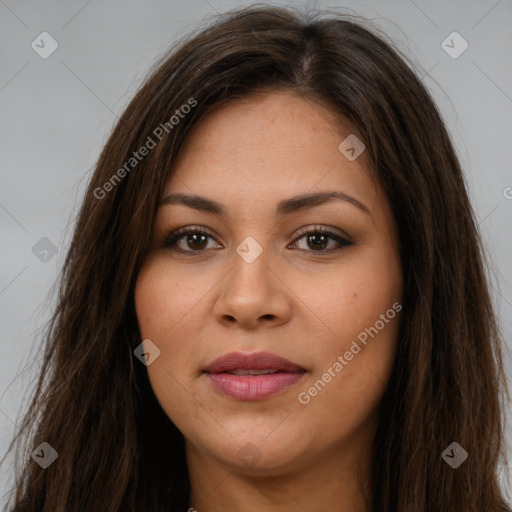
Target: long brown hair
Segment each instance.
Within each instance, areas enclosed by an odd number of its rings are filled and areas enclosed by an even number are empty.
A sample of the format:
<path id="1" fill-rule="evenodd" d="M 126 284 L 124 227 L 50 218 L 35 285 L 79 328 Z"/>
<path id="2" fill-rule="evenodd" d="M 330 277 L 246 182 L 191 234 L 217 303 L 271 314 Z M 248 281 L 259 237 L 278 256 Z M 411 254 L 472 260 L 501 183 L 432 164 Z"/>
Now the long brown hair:
<path id="1" fill-rule="evenodd" d="M 384 188 L 397 224 L 404 279 L 403 322 L 394 369 L 381 404 L 380 422 L 375 440 L 372 482 L 373 510 L 381 512 L 480 512 L 509 511 L 498 484 L 497 468 L 503 453 L 503 411 L 508 394 L 501 356 L 501 336 L 490 297 L 485 268 L 485 258 L 461 169 L 439 112 L 408 59 L 374 27 L 364 27 L 364 20 L 334 12 L 300 11 L 257 5 L 228 12 L 185 40 L 162 59 L 125 110 L 102 151 L 83 200 L 59 282 L 58 304 L 44 334 L 44 359 L 32 402 L 9 449 L 17 442 L 15 495 L 12 506 L 15 512 L 87 512 L 186 511 L 189 489 L 183 437 L 160 407 L 152 391 L 145 367 L 133 355 L 141 341 L 133 301 L 134 283 L 148 247 L 158 201 L 183 139 L 210 108 L 261 90 L 292 91 L 327 106 L 351 126 L 366 146 L 372 174 Z M 440 455 L 454 440 L 470 454 L 461 467 L 454 469 Z M 59 457 L 45 470 L 29 456 L 44 441 L 57 451 Z M 152 146 L 144 158 L 133 156 L 144 146 Z"/>

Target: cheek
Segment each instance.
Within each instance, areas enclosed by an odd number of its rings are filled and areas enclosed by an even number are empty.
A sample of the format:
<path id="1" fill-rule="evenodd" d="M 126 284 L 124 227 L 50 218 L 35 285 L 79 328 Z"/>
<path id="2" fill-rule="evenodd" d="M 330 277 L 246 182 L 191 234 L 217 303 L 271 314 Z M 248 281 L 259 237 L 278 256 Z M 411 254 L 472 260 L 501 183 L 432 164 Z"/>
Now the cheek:
<path id="1" fill-rule="evenodd" d="M 169 300 L 169 296 L 164 292 L 168 285 L 158 267 L 148 261 L 142 268 L 137 277 L 134 294 L 136 315 L 143 340 L 144 338 L 157 339 L 158 326 L 162 324 L 164 317 L 164 312 L 167 306 L 166 302 Z"/>
<path id="2" fill-rule="evenodd" d="M 138 276 L 135 288 L 135 308 L 139 327 L 142 339 L 149 339 L 159 348 L 160 354 L 153 364 L 148 365 L 147 370 L 156 392 L 160 387 L 174 386 L 176 380 L 181 381 L 183 369 L 192 367 L 190 361 L 193 357 L 198 340 L 191 330 L 197 329 L 199 324 L 197 311 L 200 306 L 200 299 L 203 294 L 202 289 L 192 285 L 186 287 L 176 279 L 176 272 L 169 272 L 164 265 L 158 261 L 150 260 L 141 270 Z"/>
<path id="3" fill-rule="evenodd" d="M 377 407 L 387 385 L 393 364 L 398 340 L 399 326 L 399 315 L 397 314 L 379 330 L 380 322 L 374 327 L 380 312 L 370 325 L 357 320 L 322 354 L 322 363 L 307 382 L 297 392 L 297 400 L 318 435 L 327 439 L 336 440 L 341 432 L 349 434 L 359 431 L 364 424 L 375 418 Z"/>
<path id="4" fill-rule="evenodd" d="M 325 272 L 312 273 L 295 280 L 293 288 L 294 293 L 299 299 L 300 316 L 307 319 L 310 328 L 317 328 L 323 347 L 331 346 L 341 350 L 367 328 L 371 327 L 396 301 L 400 302 L 402 292 L 401 271 L 397 263 L 383 257 L 375 249 L 376 259 L 371 253 L 362 258 L 356 256 L 352 259 L 347 259 L 340 268 Z"/>
<path id="5" fill-rule="evenodd" d="M 184 277 L 175 271 L 170 271 L 164 261 L 155 258 L 149 260 L 143 267 L 138 275 L 135 290 L 135 306 L 137 318 L 143 338 L 149 338 L 162 342 L 178 329 L 182 329 L 187 326 L 187 319 L 190 320 L 190 314 L 194 315 L 194 322 L 198 318 L 193 312 L 200 302 L 202 297 L 208 289 L 208 285 L 193 276 Z"/>
<path id="6" fill-rule="evenodd" d="M 181 429 L 192 418 L 200 424 L 205 422 L 197 400 L 193 400 L 194 390 L 187 385 L 195 367 L 194 355 L 197 351 L 198 340 L 192 331 L 198 328 L 197 309 L 200 305 L 199 301 L 206 291 L 198 284 L 185 287 L 181 281 L 184 277 L 176 277 L 176 272 L 169 272 L 164 264 L 156 260 L 148 260 L 139 273 L 135 288 L 135 308 L 142 339 L 150 339 L 160 350 L 159 356 L 146 367 L 151 386 L 158 401 L 169 418 Z"/>
<path id="7" fill-rule="evenodd" d="M 401 269 L 398 261 L 394 256 L 386 258 L 382 250 L 368 251 L 365 258 L 347 262 L 343 269 L 327 276 L 324 287 L 303 287 L 302 292 L 310 291 L 304 303 L 315 304 L 315 310 L 327 326 L 322 342 L 315 345 L 319 363 L 310 379 L 298 391 L 301 395 L 299 402 L 309 409 L 308 415 L 319 416 L 324 424 L 327 418 L 332 421 L 332 425 L 343 426 L 348 431 L 355 429 L 372 415 L 386 387 L 392 368 L 399 336 L 402 289 Z"/>

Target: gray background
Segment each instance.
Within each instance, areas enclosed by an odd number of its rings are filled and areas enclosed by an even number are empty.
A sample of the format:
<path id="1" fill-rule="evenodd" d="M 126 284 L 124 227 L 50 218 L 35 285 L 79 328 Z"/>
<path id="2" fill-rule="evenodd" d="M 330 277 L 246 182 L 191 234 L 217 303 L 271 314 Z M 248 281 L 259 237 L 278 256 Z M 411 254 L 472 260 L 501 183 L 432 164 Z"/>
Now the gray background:
<path id="1" fill-rule="evenodd" d="M 31 389 L 37 365 L 25 368 L 39 347 L 39 334 L 55 302 L 44 302 L 61 266 L 71 234 L 71 226 L 92 169 L 108 133 L 153 63 L 172 43 L 198 26 L 207 15 L 250 3 L 221 0 L 164 1 L 74 0 L 65 2 L 0 0 L 0 174 L 0 222 L 1 238 L 0 303 L 2 334 L 0 369 L 0 456 L 4 455 L 20 413 L 20 405 Z M 424 82 L 433 95 L 446 122 L 466 174 L 470 193 L 493 267 L 493 294 L 507 344 L 506 359 L 508 376 L 512 374 L 512 281 L 510 220 L 512 216 L 512 159 L 509 124 L 512 112 L 512 0 L 427 0 L 298 2 L 268 2 L 276 5 L 299 4 L 321 7 L 343 7 L 350 13 L 363 15 L 387 33 L 405 53 L 415 61 Z M 58 42 L 58 49 L 44 60 L 30 45 L 45 30 Z M 458 58 L 452 58 L 440 44 L 456 30 L 470 45 Z M 9 462 L 0 472 L 0 494 L 4 492 L 10 477 Z M 39 243 L 50 252 L 36 256 L 32 248 Z M 510 408 L 508 439 L 512 439 Z M 453 42 L 455 51 L 461 47 L 458 41 Z M 52 257 L 51 246 L 58 248 Z"/>

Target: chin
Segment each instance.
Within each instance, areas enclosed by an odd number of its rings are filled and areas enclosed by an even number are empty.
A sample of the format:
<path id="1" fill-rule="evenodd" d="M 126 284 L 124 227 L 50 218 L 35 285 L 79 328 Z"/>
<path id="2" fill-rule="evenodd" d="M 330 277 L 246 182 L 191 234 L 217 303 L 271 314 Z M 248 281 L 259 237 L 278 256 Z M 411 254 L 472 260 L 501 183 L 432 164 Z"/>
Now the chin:
<path id="1" fill-rule="evenodd" d="M 304 456 L 304 451 L 295 439 L 284 430 L 281 436 L 277 436 L 271 429 L 265 430 L 265 434 L 248 429 L 244 433 L 239 435 L 227 436 L 221 440 L 209 438 L 206 448 L 214 458 L 223 464 L 238 472 L 243 472 L 253 476 L 284 473 L 295 467 L 300 458 Z"/>

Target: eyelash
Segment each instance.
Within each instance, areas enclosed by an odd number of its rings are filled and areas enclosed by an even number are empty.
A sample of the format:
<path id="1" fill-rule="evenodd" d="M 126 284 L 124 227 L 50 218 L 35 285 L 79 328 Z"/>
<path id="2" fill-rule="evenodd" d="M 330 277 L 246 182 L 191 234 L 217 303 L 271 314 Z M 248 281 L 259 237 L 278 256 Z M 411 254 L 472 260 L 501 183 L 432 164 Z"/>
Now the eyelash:
<path id="1" fill-rule="evenodd" d="M 196 254 L 207 251 L 207 249 L 197 250 L 184 250 L 176 247 L 177 242 L 186 236 L 195 234 L 204 235 L 214 238 L 212 234 L 208 229 L 195 226 L 190 226 L 168 231 L 162 238 L 160 245 L 166 248 L 183 253 L 187 253 Z M 321 254 L 330 254 L 338 251 L 346 247 L 353 246 L 354 243 L 327 229 L 319 226 L 308 227 L 294 240 L 294 244 L 299 240 L 306 236 L 317 235 L 326 235 L 341 245 L 333 249 L 325 250 L 312 250 L 298 249 L 303 251 Z"/>

